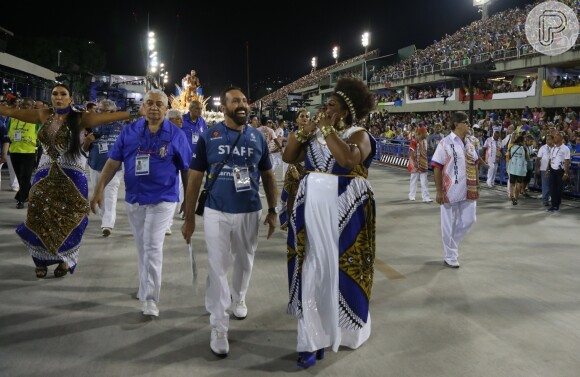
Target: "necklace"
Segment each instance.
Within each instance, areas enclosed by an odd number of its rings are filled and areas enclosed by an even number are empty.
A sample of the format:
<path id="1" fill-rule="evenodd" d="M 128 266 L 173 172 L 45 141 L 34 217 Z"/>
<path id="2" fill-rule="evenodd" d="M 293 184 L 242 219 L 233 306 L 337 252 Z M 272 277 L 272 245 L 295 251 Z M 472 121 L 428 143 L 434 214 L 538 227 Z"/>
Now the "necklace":
<path id="1" fill-rule="evenodd" d="M 324 137 L 323 137 L 321 131 L 320 133 L 320 129 L 317 128 L 315 138 L 319 145 L 326 146 L 327 144 Z M 344 136 L 351 127 L 352 129 L 352 125 L 351 125 L 339 130 L 337 128 L 337 135 L 338 135 L 340 139 L 345 140 Z"/>
<path id="2" fill-rule="evenodd" d="M 60 109 L 56 109 L 55 112 L 60 115 L 68 114 L 71 110 L 71 107 L 69 106 L 65 107 L 67 108 Z"/>

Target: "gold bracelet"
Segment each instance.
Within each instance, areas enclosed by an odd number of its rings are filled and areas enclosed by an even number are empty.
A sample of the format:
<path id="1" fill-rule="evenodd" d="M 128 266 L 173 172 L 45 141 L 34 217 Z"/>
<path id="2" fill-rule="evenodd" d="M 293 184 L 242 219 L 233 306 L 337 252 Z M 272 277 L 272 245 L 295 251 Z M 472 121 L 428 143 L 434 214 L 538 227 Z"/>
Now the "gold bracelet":
<path id="1" fill-rule="evenodd" d="M 328 126 L 321 127 L 320 130 L 324 138 L 328 137 L 329 135 L 336 132 L 335 128 L 331 125 L 326 125 Z"/>
<path id="2" fill-rule="evenodd" d="M 303 128 L 299 128 L 298 131 L 295 132 L 295 137 L 298 142 L 302 143 L 306 143 L 310 139 L 310 135 L 309 134 L 305 132 Z"/>

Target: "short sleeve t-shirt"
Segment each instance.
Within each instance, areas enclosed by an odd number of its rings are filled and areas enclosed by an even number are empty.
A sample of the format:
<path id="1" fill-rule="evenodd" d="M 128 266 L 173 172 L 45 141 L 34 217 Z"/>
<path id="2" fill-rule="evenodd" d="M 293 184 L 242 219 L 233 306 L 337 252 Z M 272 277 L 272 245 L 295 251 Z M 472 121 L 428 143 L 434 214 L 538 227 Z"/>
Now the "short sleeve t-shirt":
<path id="1" fill-rule="evenodd" d="M 258 193 L 260 172 L 271 169 L 271 164 L 266 140 L 261 132 L 251 127 L 245 126 L 242 132 L 230 129 L 225 126 L 224 122 L 220 122 L 207 130 L 202 134 L 198 143 L 195 155 L 190 164 L 191 169 L 208 173 L 206 181 L 206 187 L 214 178 L 214 174 L 224 160 L 228 158 L 227 163 L 221 170 L 208 194 L 206 206 L 215 210 L 228 213 L 246 213 L 258 211 L 262 208 L 261 201 Z M 233 173 L 234 167 L 247 168 L 251 179 L 251 190 L 237 192 L 235 187 Z M 238 138 L 236 145 L 232 147 Z"/>

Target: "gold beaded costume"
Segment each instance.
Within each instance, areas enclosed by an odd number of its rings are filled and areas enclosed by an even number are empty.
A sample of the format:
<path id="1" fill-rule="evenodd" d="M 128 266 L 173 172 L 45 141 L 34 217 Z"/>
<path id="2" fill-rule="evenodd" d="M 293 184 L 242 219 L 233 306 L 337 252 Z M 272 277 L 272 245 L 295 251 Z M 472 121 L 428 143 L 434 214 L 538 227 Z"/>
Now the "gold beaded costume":
<path id="1" fill-rule="evenodd" d="M 16 229 L 17 234 L 21 237 L 38 268 L 65 262 L 69 267 L 72 273 L 77 263 L 80 243 L 88 221 L 89 206 L 88 199 L 88 186 L 84 168 L 86 159 L 80 155 L 74 156 L 67 153 L 72 136 L 66 122 L 58 122 L 53 114 L 42 126 L 38 134 L 44 152 L 39 163 L 29 195 L 29 206 L 26 221 Z"/>

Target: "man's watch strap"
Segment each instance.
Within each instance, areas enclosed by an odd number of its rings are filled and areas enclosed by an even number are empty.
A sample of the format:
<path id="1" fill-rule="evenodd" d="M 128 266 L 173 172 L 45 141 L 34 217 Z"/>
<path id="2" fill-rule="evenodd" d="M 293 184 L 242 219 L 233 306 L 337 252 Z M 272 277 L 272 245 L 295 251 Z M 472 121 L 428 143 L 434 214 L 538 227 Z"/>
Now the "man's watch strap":
<path id="1" fill-rule="evenodd" d="M 270 207 L 272 208 L 268 208 L 268 214 L 277 214 L 276 208 L 274 207 Z"/>

